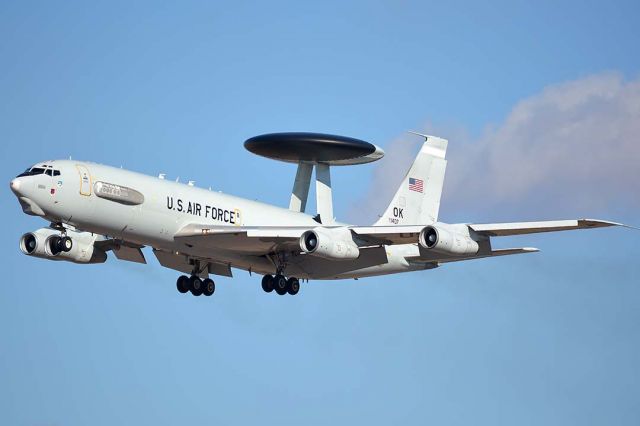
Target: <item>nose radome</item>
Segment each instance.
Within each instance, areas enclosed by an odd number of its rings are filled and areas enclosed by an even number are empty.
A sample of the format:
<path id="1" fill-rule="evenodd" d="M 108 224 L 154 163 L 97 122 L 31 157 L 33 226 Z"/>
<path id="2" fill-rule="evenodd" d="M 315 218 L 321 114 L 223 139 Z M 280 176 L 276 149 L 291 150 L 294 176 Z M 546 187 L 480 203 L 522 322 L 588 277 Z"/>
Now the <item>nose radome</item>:
<path id="1" fill-rule="evenodd" d="M 11 188 L 14 192 L 18 192 L 20 188 L 20 179 L 16 178 L 10 182 L 10 186 Z"/>

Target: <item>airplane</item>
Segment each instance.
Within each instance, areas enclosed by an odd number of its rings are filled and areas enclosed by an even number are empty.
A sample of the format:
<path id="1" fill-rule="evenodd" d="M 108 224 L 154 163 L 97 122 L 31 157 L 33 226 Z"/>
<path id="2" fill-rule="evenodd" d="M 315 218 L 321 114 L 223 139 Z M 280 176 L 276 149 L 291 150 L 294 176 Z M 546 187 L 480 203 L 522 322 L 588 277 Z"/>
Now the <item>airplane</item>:
<path id="1" fill-rule="evenodd" d="M 385 152 L 375 145 L 352 138 L 314 133 L 273 133 L 247 139 L 244 147 L 260 156 L 298 164 L 289 208 L 249 200 L 166 179 L 163 173 L 157 177 L 90 162 L 67 160 L 44 161 L 31 166 L 10 182 L 10 188 L 18 199 L 24 213 L 44 218 L 50 225 L 23 235 L 18 243 L 22 252 L 32 257 L 83 264 L 104 263 L 110 250 L 118 260 L 147 263 L 142 248 L 149 247 L 162 266 L 181 272 L 176 284 L 179 293 L 210 296 L 215 292 L 215 283 L 209 275 L 232 277 L 232 268 L 262 275 L 261 283 L 263 291 L 294 295 L 299 293 L 301 281 L 352 279 L 436 268 L 451 262 L 537 252 L 536 248 L 493 248 L 492 238 L 535 233 L 626 225 L 608 221 L 588 219 L 486 224 L 440 222 L 438 216 L 447 161 L 445 157 L 448 141 L 439 137 L 419 134 L 425 141 L 387 208 L 374 224 L 361 226 L 337 222 L 334 217 L 330 175 L 330 167 L 369 163 L 383 158 Z M 316 216 L 305 212 L 313 168 L 316 176 Z"/>

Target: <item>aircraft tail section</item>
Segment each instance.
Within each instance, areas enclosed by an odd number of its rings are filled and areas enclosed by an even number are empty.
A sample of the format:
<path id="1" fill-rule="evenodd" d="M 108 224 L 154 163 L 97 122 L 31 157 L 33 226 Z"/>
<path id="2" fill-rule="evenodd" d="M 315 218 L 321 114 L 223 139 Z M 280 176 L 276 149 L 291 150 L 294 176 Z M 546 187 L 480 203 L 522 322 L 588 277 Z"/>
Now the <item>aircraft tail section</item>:
<path id="1" fill-rule="evenodd" d="M 448 141 L 434 136 L 421 135 L 426 139 L 414 162 L 403 179 L 391 203 L 381 217 L 375 224 L 376 226 L 430 224 L 437 221 L 447 161 L 445 159 Z"/>

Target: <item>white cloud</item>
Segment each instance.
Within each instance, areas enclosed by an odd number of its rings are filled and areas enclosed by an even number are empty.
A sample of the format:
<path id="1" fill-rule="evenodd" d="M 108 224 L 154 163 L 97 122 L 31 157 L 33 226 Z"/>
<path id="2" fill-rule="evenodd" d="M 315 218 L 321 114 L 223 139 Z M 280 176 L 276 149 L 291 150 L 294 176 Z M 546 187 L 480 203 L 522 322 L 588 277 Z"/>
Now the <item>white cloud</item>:
<path id="1" fill-rule="evenodd" d="M 469 143 L 458 141 L 452 134 L 430 130 L 450 140 L 449 164 L 442 202 L 446 214 L 458 208 L 486 212 L 483 218 L 528 213 L 522 219 L 569 214 L 585 215 L 612 212 L 619 213 L 622 208 L 640 208 L 640 79 L 625 81 L 620 74 L 606 73 L 548 87 L 538 94 L 516 104 L 503 123 L 486 132 L 482 137 Z M 376 170 L 372 190 L 363 204 L 379 213 L 383 209 L 417 151 L 416 143 L 394 141 L 387 148 L 387 156 Z"/>

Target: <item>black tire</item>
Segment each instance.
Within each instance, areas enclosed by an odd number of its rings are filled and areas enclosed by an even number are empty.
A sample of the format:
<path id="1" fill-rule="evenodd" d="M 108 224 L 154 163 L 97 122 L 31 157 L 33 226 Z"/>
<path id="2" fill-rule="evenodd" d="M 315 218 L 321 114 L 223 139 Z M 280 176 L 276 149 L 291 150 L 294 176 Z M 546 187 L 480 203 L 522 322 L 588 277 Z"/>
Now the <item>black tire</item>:
<path id="1" fill-rule="evenodd" d="M 277 294 L 282 295 L 286 294 L 287 292 L 287 282 L 286 278 L 282 275 L 276 275 L 274 278 L 274 288 Z"/>
<path id="2" fill-rule="evenodd" d="M 189 278 L 189 289 L 194 296 L 200 296 L 203 292 L 203 283 L 201 279 L 197 276 L 194 275 Z"/>
<path id="3" fill-rule="evenodd" d="M 185 276 L 186 275 L 181 275 L 177 280 L 176 284 L 177 288 L 178 291 L 183 294 L 188 292 L 189 290 L 189 277 Z"/>
<path id="4" fill-rule="evenodd" d="M 61 248 L 62 246 L 61 241 L 61 237 L 57 236 L 52 236 L 48 239 L 47 243 L 49 247 L 48 248 L 51 255 L 56 256 L 62 251 Z"/>
<path id="5" fill-rule="evenodd" d="M 206 278 L 202 283 L 202 294 L 206 296 L 210 296 L 214 294 L 215 290 L 215 285 L 214 281 L 208 278 Z"/>
<path id="6" fill-rule="evenodd" d="M 65 236 L 60 239 L 59 244 L 60 250 L 66 252 L 70 252 L 73 247 L 73 242 L 71 238 L 67 236 Z"/>
<path id="7" fill-rule="evenodd" d="M 300 283 L 298 279 L 294 277 L 292 277 L 287 280 L 287 292 L 291 295 L 295 295 L 299 292 L 300 288 Z"/>
<path id="8" fill-rule="evenodd" d="M 269 293 L 273 291 L 274 289 L 274 280 L 273 276 L 269 275 L 265 275 L 262 279 L 262 288 L 265 292 Z"/>

